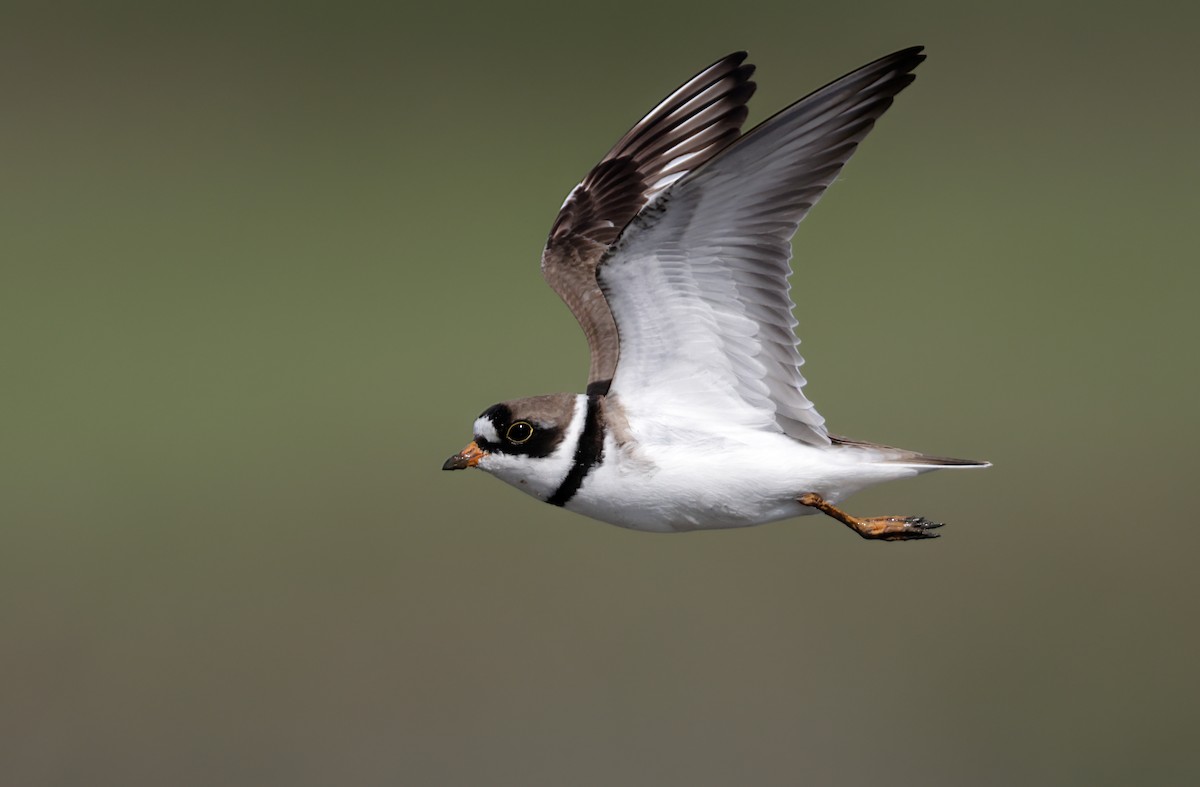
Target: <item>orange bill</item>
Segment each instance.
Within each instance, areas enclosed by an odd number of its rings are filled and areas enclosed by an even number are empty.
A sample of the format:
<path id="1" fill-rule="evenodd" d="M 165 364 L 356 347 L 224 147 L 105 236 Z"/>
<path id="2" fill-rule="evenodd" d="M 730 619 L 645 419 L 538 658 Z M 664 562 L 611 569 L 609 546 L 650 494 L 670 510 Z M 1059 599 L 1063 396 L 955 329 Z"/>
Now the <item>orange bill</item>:
<path id="1" fill-rule="evenodd" d="M 476 466 L 487 455 L 475 442 L 471 442 L 462 451 L 446 460 L 443 466 L 442 470 L 458 470 Z"/>

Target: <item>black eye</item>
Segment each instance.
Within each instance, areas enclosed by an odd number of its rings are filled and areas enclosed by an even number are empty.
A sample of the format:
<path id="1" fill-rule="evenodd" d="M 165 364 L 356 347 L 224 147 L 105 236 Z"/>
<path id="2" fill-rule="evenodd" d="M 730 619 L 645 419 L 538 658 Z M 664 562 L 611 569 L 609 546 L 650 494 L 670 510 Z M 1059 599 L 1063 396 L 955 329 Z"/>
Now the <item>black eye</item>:
<path id="1" fill-rule="evenodd" d="M 509 426 L 506 432 L 506 437 L 508 441 L 514 444 L 522 444 L 528 441 L 532 437 L 534 430 L 531 424 L 525 421 L 518 421 Z"/>

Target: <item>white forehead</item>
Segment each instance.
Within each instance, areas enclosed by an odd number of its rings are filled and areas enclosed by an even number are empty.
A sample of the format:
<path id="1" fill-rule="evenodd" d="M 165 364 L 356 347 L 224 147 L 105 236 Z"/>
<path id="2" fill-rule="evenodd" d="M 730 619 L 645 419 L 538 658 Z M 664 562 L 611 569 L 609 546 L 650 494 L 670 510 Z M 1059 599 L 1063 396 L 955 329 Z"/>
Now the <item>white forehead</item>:
<path id="1" fill-rule="evenodd" d="M 500 438 L 494 424 L 487 417 L 481 416 L 474 421 L 473 432 L 474 435 L 486 441 L 494 444 L 500 442 Z"/>

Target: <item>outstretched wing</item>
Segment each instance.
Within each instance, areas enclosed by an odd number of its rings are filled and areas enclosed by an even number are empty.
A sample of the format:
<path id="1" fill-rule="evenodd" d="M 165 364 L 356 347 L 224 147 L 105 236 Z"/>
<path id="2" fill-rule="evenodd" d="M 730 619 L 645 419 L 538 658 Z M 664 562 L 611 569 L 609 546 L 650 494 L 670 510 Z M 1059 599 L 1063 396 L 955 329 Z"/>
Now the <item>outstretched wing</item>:
<path id="1" fill-rule="evenodd" d="M 911 72 L 924 58 L 919 46 L 886 56 L 829 84 L 764 122 L 663 192 L 634 219 L 600 263 L 598 277 L 620 335 L 620 359 L 611 388 L 629 412 L 644 423 L 666 418 L 705 419 L 779 431 L 815 445 L 830 443 L 823 420 L 805 394 L 788 284 L 791 235 L 898 93 L 915 79 Z"/>
<path id="2" fill-rule="evenodd" d="M 595 277 L 598 263 L 629 222 L 653 199 L 671 184 L 704 163 L 736 138 L 747 113 L 745 104 L 754 91 L 753 66 L 745 63 L 746 52 L 738 52 L 721 59 L 674 91 L 621 138 L 612 149 L 568 195 L 553 226 L 541 258 L 544 278 L 573 312 L 588 340 L 591 357 L 587 391 L 591 394 L 606 394 L 616 366 L 618 353 L 617 333 L 609 307 Z"/>

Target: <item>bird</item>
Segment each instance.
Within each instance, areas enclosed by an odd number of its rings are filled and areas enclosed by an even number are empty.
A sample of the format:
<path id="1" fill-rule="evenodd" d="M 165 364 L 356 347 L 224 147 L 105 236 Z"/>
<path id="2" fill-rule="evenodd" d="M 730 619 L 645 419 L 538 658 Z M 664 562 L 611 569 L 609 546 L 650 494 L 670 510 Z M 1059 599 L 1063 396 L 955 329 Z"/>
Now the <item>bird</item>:
<path id="1" fill-rule="evenodd" d="M 916 45 L 885 56 L 832 81 L 742 134 L 755 84 L 746 51 L 730 53 L 682 84 L 633 126 L 568 194 L 551 228 L 541 259 L 542 276 L 574 314 L 589 343 L 590 367 L 585 391 L 519 398 L 489 406 L 473 423 L 473 441 L 443 463 L 443 470 L 477 468 L 542 501 L 624 528 L 661 533 L 745 527 L 822 512 L 869 540 L 902 541 L 935 538 L 941 523 L 918 516 L 852 516 L 838 504 L 867 486 L 943 468 L 984 468 L 990 462 L 935 456 L 832 434 L 806 394 L 789 281 L 792 235 L 896 96 L 913 81 L 925 49 Z"/>

